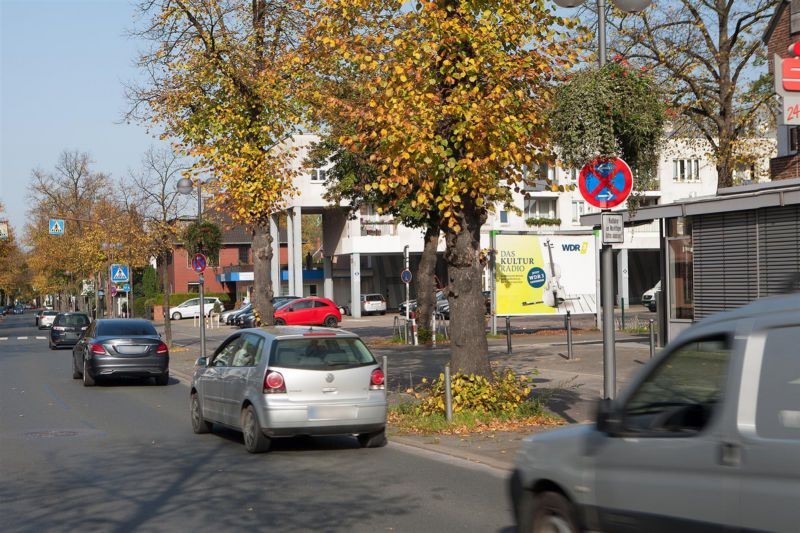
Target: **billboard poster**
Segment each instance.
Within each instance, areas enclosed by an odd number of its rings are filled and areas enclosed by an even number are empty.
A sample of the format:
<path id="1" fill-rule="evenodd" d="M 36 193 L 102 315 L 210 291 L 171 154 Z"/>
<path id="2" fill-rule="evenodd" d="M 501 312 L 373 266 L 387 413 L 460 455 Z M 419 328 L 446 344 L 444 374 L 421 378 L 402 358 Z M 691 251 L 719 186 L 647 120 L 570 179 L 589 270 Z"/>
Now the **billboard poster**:
<path id="1" fill-rule="evenodd" d="M 594 234 L 568 235 L 527 235 L 498 233 L 495 238 L 495 280 L 496 314 L 500 316 L 550 315 L 565 314 L 569 311 L 573 314 L 593 314 L 597 312 L 596 293 L 596 255 Z"/>

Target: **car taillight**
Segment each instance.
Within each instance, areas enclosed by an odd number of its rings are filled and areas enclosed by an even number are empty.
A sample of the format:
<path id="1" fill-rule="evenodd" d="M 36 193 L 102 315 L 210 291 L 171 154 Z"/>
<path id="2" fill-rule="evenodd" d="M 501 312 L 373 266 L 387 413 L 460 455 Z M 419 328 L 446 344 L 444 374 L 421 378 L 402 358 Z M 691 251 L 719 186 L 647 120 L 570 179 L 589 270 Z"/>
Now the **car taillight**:
<path id="1" fill-rule="evenodd" d="M 93 343 L 90 347 L 90 352 L 93 354 L 101 355 L 105 355 L 106 351 L 102 345 L 97 343 Z"/>
<path id="2" fill-rule="evenodd" d="M 268 370 L 267 374 L 264 381 L 263 393 L 286 393 L 285 381 L 281 373 L 274 371 Z"/>
<path id="3" fill-rule="evenodd" d="M 166 344 L 162 342 L 157 346 L 156 353 L 160 355 L 164 355 L 168 354 L 168 348 Z"/>
<path id="4" fill-rule="evenodd" d="M 385 389 L 385 376 L 383 371 L 381 368 L 377 368 L 372 371 L 371 376 L 370 385 L 369 389 L 376 390 Z"/>

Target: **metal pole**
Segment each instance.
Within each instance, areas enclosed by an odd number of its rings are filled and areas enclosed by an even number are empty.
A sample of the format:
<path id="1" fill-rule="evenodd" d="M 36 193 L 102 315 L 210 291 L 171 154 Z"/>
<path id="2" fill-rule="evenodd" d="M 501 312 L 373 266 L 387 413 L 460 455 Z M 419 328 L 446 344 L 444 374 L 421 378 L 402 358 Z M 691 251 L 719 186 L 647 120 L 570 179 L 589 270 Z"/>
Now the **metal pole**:
<path id="1" fill-rule="evenodd" d="M 388 392 L 388 356 L 383 354 L 382 359 L 382 367 L 384 374 L 384 380 L 385 386 Z"/>
<path id="2" fill-rule="evenodd" d="M 598 54 L 599 66 L 602 67 L 606 64 L 606 19 L 605 21 L 606 5 L 605 0 L 597 0 L 598 16 Z"/>
<path id="3" fill-rule="evenodd" d="M 496 232 L 491 230 L 490 235 L 491 261 L 490 259 L 490 284 L 491 296 L 490 300 L 491 322 L 491 333 L 494 337 L 497 335 L 497 320 L 496 297 Z"/>
<path id="4" fill-rule="evenodd" d="M 621 330 L 625 330 L 625 299 L 621 297 L 620 299 L 621 305 Z"/>
<path id="5" fill-rule="evenodd" d="M 205 326 L 205 318 L 204 291 L 204 276 L 201 272 L 199 275 L 199 283 L 200 305 L 200 335 L 201 353 L 201 357 L 206 357 L 206 349 Z"/>
<path id="6" fill-rule="evenodd" d="M 512 352 L 511 333 L 510 321 L 510 317 L 506 315 L 505 320 L 506 329 L 507 345 L 507 354 L 511 354 Z"/>
<path id="7" fill-rule="evenodd" d="M 568 360 L 573 360 L 573 342 L 571 320 L 571 312 L 567 310 L 565 319 L 566 323 L 567 335 L 567 354 Z"/>
<path id="8" fill-rule="evenodd" d="M 654 323 L 654 319 L 649 319 L 649 340 L 650 358 L 652 359 L 654 355 L 655 349 L 655 340 Z"/>
<path id="9" fill-rule="evenodd" d="M 616 390 L 615 377 L 615 342 L 614 319 L 613 271 L 613 250 L 611 245 L 603 245 L 601 253 L 601 289 L 603 317 L 603 350 L 604 372 L 604 398 L 614 399 Z"/>
<path id="10" fill-rule="evenodd" d="M 449 361 L 445 366 L 445 399 L 446 415 L 446 419 L 448 423 L 452 421 L 452 397 L 451 384 L 450 365 Z"/>
<path id="11" fill-rule="evenodd" d="M 406 288 L 406 310 L 405 308 L 406 322 L 408 323 L 410 316 L 410 284 L 405 282 Z M 405 244 L 404 249 L 404 269 L 409 271 L 409 246 Z"/>

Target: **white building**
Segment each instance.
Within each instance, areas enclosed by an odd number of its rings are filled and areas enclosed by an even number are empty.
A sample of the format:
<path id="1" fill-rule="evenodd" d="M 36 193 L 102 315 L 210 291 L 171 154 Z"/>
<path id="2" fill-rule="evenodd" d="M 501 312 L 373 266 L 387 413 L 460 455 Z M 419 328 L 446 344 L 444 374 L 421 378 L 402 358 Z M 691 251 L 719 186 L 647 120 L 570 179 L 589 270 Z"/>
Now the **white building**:
<path id="1" fill-rule="evenodd" d="M 273 256 L 273 287 L 281 286 L 281 294 L 320 294 L 318 284 L 322 285 L 321 294 L 351 308 L 354 316 L 360 316 L 359 303 L 361 293 L 380 293 L 387 297 L 390 309 L 405 299 L 405 287 L 399 278 L 404 266 L 404 248 L 408 245 L 412 273 L 423 249 L 423 232 L 397 223 L 389 216 L 378 215 L 369 207 L 364 207 L 351 218 L 339 206 L 331 206 L 324 198 L 327 167 L 304 170 L 295 184 L 299 194 L 291 199 L 287 208 L 288 273 L 282 281 L 278 263 L 277 224 L 273 229 L 273 242 L 277 244 Z M 541 166 L 524 191 L 515 195 L 515 204 L 522 214 L 499 209 L 490 214 L 482 231 L 482 247 L 489 248 L 489 234 L 492 230 L 552 232 L 558 230 L 589 229 L 581 226 L 580 215 L 598 211 L 586 203 L 578 189 L 578 170 L 555 166 Z M 670 140 L 662 153 L 658 174 L 658 189 L 642 193 L 641 205 L 666 204 L 689 198 L 715 195 L 717 187 L 716 168 L 708 156 L 708 147 L 699 141 Z M 657 221 L 626 229 L 625 244 L 615 245 L 618 302 L 637 303 L 643 291 L 652 287 L 659 278 L 659 229 Z M 321 273 L 303 269 L 301 230 L 303 214 L 322 215 L 324 268 Z M 769 159 L 774 156 L 774 141 L 770 141 L 772 148 L 754 165 L 737 169 L 736 180 L 745 183 L 765 180 L 769 174 Z M 312 135 L 300 135 L 293 140 L 298 148 L 298 166 L 305 158 L 308 148 L 317 138 Z M 544 178 L 560 185 L 571 186 L 573 190 L 557 193 L 546 190 Z M 441 259 L 437 269 L 438 278 L 443 280 L 446 270 Z M 440 238 L 439 251 L 444 251 L 444 240 Z M 417 292 L 412 280 L 412 292 Z"/>

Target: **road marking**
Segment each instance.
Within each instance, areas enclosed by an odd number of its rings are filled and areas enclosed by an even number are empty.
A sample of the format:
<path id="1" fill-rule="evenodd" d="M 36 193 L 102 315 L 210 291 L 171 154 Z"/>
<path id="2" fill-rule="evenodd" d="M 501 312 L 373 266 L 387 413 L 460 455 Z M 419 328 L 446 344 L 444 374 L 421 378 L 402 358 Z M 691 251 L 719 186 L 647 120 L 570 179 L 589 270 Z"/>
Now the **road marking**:
<path id="1" fill-rule="evenodd" d="M 4 340 L 2 341 L 8 340 L 8 337 L 0 337 L 0 340 Z"/>
<path id="2" fill-rule="evenodd" d="M 36 336 L 35 338 L 38 340 L 46 340 L 47 338 L 43 336 Z"/>
<path id="3" fill-rule="evenodd" d="M 26 336 L 20 336 L 22 337 L 17 337 L 17 340 L 26 340 L 29 338 Z"/>

